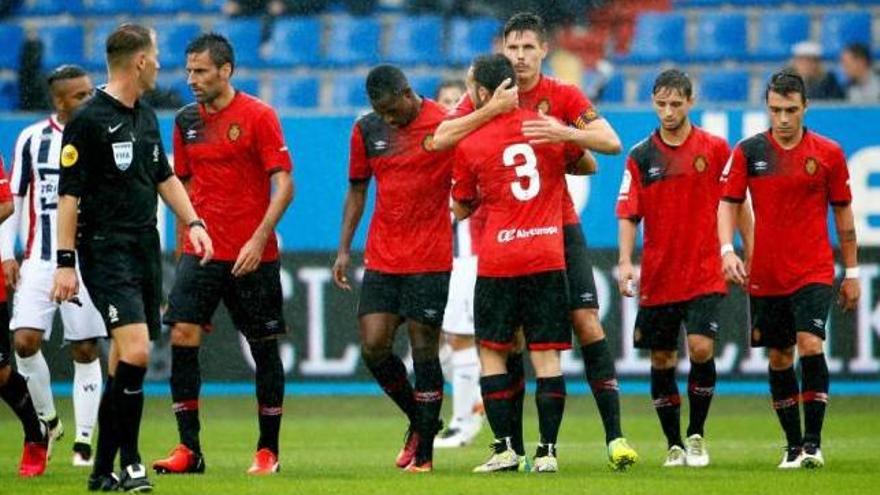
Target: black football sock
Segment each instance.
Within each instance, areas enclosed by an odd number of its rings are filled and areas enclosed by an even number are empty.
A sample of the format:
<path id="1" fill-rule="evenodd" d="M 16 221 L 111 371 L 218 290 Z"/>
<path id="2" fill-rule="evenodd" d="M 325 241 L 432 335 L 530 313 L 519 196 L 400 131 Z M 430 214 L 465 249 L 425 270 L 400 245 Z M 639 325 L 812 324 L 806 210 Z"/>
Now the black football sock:
<path id="1" fill-rule="evenodd" d="M 98 474 L 109 474 L 113 472 L 114 462 L 119 446 L 116 436 L 115 425 L 115 416 L 113 400 L 113 387 L 114 379 L 112 375 L 108 375 L 100 402 L 97 421 L 98 425 L 98 432 L 96 448 L 95 461 L 93 468 L 93 473 Z"/>
<path id="2" fill-rule="evenodd" d="M 138 450 L 139 432 L 143 411 L 144 400 L 143 385 L 146 372 L 146 368 L 119 361 L 113 381 L 113 398 L 115 409 L 114 423 L 120 452 L 120 463 L 123 468 L 133 464 L 141 464 L 141 458 Z"/>
<path id="3" fill-rule="evenodd" d="M 829 373 L 824 353 L 819 355 L 805 356 L 800 359 L 802 382 L 802 396 L 804 412 L 804 443 L 813 443 L 818 447 L 821 443 L 821 435 L 824 417 L 828 399 L 829 383 Z"/>
<path id="4" fill-rule="evenodd" d="M 174 411 L 178 427 L 180 442 L 196 453 L 201 453 L 199 437 L 200 428 L 199 413 L 199 399 L 201 383 L 199 360 L 199 347 L 171 346 L 172 360 L 170 384 Z"/>
<path id="5" fill-rule="evenodd" d="M 566 394 L 565 382 L 562 376 L 544 378 L 537 378 L 535 399 L 538 412 L 540 439 L 541 444 L 556 444 L 565 406 Z"/>
<path id="6" fill-rule="evenodd" d="M 382 389 L 404 413 L 413 427 L 415 426 L 418 416 L 413 387 L 407 377 L 407 371 L 401 359 L 394 354 L 387 354 L 377 359 L 372 359 L 370 355 L 364 354 L 364 360 L 367 367 Z"/>
<path id="7" fill-rule="evenodd" d="M 688 392 L 690 412 L 689 417 L 689 425 L 687 431 L 687 437 L 695 434 L 704 435 L 704 426 L 714 394 L 717 375 L 714 357 L 703 363 L 692 362 L 688 379 Z"/>
<path id="8" fill-rule="evenodd" d="M 415 383 L 415 399 L 418 411 L 418 420 L 416 424 L 416 429 L 420 434 L 420 441 L 418 446 L 417 457 L 420 462 L 432 460 L 433 450 L 433 440 L 439 428 L 440 422 L 440 414 L 443 397 L 443 385 L 444 381 L 440 361 L 436 356 L 430 359 L 419 359 L 414 361 Z"/>
<path id="9" fill-rule="evenodd" d="M 603 338 L 602 340 L 581 347 L 582 356 L 584 363 L 587 382 L 590 387 L 599 411 L 604 427 L 606 444 L 615 439 L 623 436 L 621 428 L 620 415 L 619 387 L 613 360 L 607 340 Z"/>
<path id="10" fill-rule="evenodd" d="M 506 360 L 507 374 L 510 380 L 511 400 L 512 407 L 511 418 L 511 443 L 514 450 L 518 455 L 525 455 L 523 428 L 523 417 L 525 389 L 524 360 L 523 353 L 511 353 Z"/>
<path id="11" fill-rule="evenodd" d="M 26 442 L 42 442 L 45 438 L 43 428 L 40 422 L 27 387 L 27 383 L 23 376 L 14 370 L 10 369 L 9 378 L 4 386 L 0 387 L 0 396 L 12 409 L 15 414 L 19 419 L 22 425 Z M 0 331 L 7 331 L 4 329 L 0 329 Z"/>
<path id="12" fill-rule="evenodd" d="M 769 378 L 773 407 L 777 414 L 780 423 L 786 435 L 788 447 L 801 447 L 803 440 L 801 433 L 801 424 L 799 404 L 799 389 L 796 374 L 793 366 L 782 370 L 769 369 Z"/>
<path id="13" fill-rule="evenodd" d="M 675 368 L 659 369 L 651 367 L 651 394 L 654 406 L 661 424 L 662 429 L 667 440 L 668 447 L 676 446 L 683 447 L 680 429 L 680 405 L 681 401 L 675 377 Z"/>
<path id="14" fill-rule="evenodd" d="M 278 348 L 278 343 L 276 339 L 269 339 L 249 342 L 256 367 L 256 391 L 258 406 L 259 437 L 257 449 L 269 449 L 277 456 L 279 452 L 279 443 L 280 429 L 283 410 L 284 388 L 284 372 Z"/>
<path id="15" fill-rule="evenodd" d="M 481 392 L 488 421 L 496 439 L 510 438 L 512 434 L 512 419 L 513 411 L 512 394 L 510 384 L 510 376 L 506 373 L 497 375 L 485 376 L 480 379 Z"/>

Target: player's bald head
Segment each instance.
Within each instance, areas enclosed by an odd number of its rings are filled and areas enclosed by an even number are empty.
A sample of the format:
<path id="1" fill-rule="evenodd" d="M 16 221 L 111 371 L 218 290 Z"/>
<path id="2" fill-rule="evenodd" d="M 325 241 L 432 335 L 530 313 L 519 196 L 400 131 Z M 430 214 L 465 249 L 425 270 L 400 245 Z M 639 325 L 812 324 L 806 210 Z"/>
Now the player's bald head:
<path id="1" fill-rule="evenodd" d="M 409 82 L 401 70 L 393 65 L 384 64 L 375 67 L 368 73 L 366 81 L 366 90 L 371 102 L 377 102 L 385 99 L 389 97 L 395 97 L 404 95 L 410 88 Z"/>

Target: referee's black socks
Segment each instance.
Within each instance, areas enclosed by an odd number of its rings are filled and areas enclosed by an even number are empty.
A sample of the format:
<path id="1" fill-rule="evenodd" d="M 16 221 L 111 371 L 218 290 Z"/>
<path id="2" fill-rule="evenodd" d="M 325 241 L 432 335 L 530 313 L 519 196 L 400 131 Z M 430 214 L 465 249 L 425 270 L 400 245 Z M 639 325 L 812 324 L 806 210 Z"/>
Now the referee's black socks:
<path id="1" fill-rule="evenodd" d="M 181 443 L 196 453 L 201 453 L 199 437 L 200 430 L 199 409 L 199 401 L 201 382 L 199 359 L 199 347 L 171 346 L 172 358 L 170 383 L 173 406 L 172 406 L 176 419 Z"/>
<path id="2" fill-rule="evenodd" d="M 614 362 L 607 340 L 603 339 L 581 347 L 581 352 L 585 367 L 586 378 L 593 395 L 602 420 L 606 436 L 606 444 L 618 438 L 623 436 L 621 427 L 620 414 L 619 387 Z"/>
<path id="3" fill-rule="evenodd" d="M 259 410 L 259 424 L 260 434 L 257 449 L 267 448 L 277 455 L 279 451 L 279 439 L 284 397 L 284 376 L 283 365 L 280 358 L 277 339 L 268 339 L 249 342 L 251 351 L 256 367 L 256 391 Z"/>
<path id="4" fill-rule="evenodd" d="M 654 407 L 660 421 L 662 429 L 667 440 L 668 447 L 676 446 L 683 447 L 680 429 L 680 405 L 681 401 L 675 377 L 676 368 L 660 369 L 651 367 L 651 393 Z"/>
<path id="5" fill-rule="evenodd" d="M 802 396 L 804 412 L 804 443 L 811 443 L 819 447 L 821 443 L 821 435 L 826 406 L 828 401 L 829 381 L 829 373 L 824 353 L 800 358 L 802 381 Z"/>
<path id="6" fill-rule="evenodd" d="M 27 383 L 23 376 L 16 371 L 10 368 L 8 381 L 0 389 L 0 397 L 8 404 L 19 419 L 23 427 L 25 436 L 25 441 L 30 442 L 39 442 L 45 439 L 44 433 L 27 387 Z"/>
<path id="7" fill-rule="evenodd" d="M 799 389 L 796 374 L 793 366 L 780 370 L 769 369 L 769 379 L 773 406 L 786 436 L 788 447 L 801 447 L 803 442 L 801 431 L 801 424 L 799 402 Z"/>
<path id="8" fill-rule="evenodd" d="M 113 382 L 113 400 L 115 404 L 114 424 L 120 451 L 120 463 L 123 468 L 132 464 L 140 464 L 141 460 L 138 448 L 139 432 L 143 411 L 144 399 L 143 386 L 147 367 L 136 366 L 119 360 Z"/>
<path id="9" fill-rule="evenodd" d="M 411 425 L 415 426 L 418 416 L 413 387 L 408 379 L 406 368 L 400 358 L 390 352 L 379 355 L 363 352 L 363 358 L 367 367 L 381 388 L 406 415 Z"/>
<path id="10" fill-rule="evenodd" d="M 509 354 L 506 362 L 507 372 L 510 381 L 511 399 L 511 443 L 514 450 L 520 456 L 525 455 L 524 439 L 523 434 L 523 414 L 525 391 L 524 356 L 523 352 L 513 352 Z"/>
<path id="11" fill-rule="evenodd" d="M 109 474 L 113 472 L 114 468 L 114 462 L 119 446 L 116 433 L 115 417 L 113 397 L 114 391 L 113 385 L 114 379 L 113 375 L 108 375 L 99 404 L 98 416 L 97 420 L 98 426 L 98 432 L 95 459 L 93 470 L 94 474 Z"/>

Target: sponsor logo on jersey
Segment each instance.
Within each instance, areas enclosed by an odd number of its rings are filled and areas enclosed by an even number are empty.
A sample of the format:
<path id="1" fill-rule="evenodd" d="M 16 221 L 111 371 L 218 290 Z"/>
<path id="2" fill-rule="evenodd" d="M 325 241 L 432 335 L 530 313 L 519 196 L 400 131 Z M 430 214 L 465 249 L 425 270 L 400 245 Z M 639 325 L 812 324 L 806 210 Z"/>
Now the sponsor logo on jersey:
<path id="1" fill-rule="evenodd" d="M 61 165 L 64 167 L 71 167 L 77 162 L 78 158 L 78 151 L 73 144 L 68 144 L 63 147 L 61 154 Z"/>
<path id="2" fill-rule="evenodd" d="M 114 305 L 110 304 L 109 306 L 108 304 L 108 318 L 110 322 L 111 323 L 115 323 L 119 321 L 118 310 Z"/>
<path id="3" fill-rule="evenodd" d="M 554 226 L 545 226 L 541 227 L 536 227 L 525 229 L 503 229 L 498 231 L 496 238 L 498 243 L 506 243 L 518 239 L 526 239 L 534 237 L 551 235 L 555 235 L 559 233 L 558 227 Z"/>
<path id="4" fill-rule="evenodd" d="M 228 129 L 227 134 L 228 139 L 232 142 L 236 142 L 241 135 L 242 131 L 240 125 L 237 123 L 231 123 Z"/>

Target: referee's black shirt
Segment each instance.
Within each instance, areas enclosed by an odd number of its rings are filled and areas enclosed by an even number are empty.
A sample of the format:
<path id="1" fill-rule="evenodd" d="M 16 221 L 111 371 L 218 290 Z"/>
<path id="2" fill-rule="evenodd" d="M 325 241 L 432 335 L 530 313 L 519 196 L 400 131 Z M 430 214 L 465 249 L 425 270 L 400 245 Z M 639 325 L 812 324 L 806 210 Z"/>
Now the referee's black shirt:
<path id="1" fill-rule="evenodd" d="M 60 174 L 59 194 L 80 197 L 78 238 L 83 239 L 95 233 L 135 233 L 155 229 L 157 218 L 157 185 L 170 177 L 172 173 L 161 140 L 157 117 L 153 110 L 139 102 L 132 108 L 127 107 L 99 88 L 91 100 L 85 103 L 66 126 L 63 133 Z"/>

